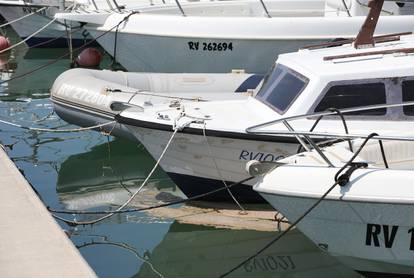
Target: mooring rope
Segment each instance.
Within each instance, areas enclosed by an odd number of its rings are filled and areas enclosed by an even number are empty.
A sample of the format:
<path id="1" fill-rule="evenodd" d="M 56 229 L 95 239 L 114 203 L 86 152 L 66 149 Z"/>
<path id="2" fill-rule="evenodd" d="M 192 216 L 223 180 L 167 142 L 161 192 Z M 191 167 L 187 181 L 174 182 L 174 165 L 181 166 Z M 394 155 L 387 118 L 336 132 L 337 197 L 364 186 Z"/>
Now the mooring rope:
<path id="1" fill-rule="evenodd" d="M 64 54 L 51 61 L 31 70 L 28 71 L 19 75 L 14 76 L 6 80 L 0 81 L 0 85 L 7 82 L 24 77 L 42 69 L 43 69 L 53 64 L 70 55 L 70 52 L 68 52 Z M 114 26 L 95 38 L 87 42 L 83 45 L 73 50 L 75 51 L 73 52 L 78 51 L 84 49 L 84 48 L 93 43 L 98 39 L 112 31 L 114 29 L 125 21 L 131 16 L 140 12 L 137 12 L 133 11 L 122 19 L 121 21 Z"/>
<path id="2" fill-rule="evenodd" d="M 8 47 L 0 51 L 0 55 L 1 54 L 9 50 L 13 49 L 29 40 L 30 39 L 44 30 L 49 26 L 54 23 L 54 22 L 58 20 L 57 18 L 53 18 L 53 19 L 49 21 L 49 22 L 33 33 L 28 36 L 24 39 L 15 44 Z M 67 10 L 73 6 L 72 4 L 71 6 L 64 10 Z"/>
<path id="3" fill-rule="evenodd" d="M 100 124 L 95 125 L 93 126 L 83 127 L 71 129 L 65 129 L 45 128 L 39 128 L 35 127 L 25 126 L 0 119 L 0 123 L 19 128 L 26 130 L 34 131 L 39 132 L 46 132 L 63 133 L 78 132 L 91 130 L 117 123 L 116 121 L 111 121 Z"/>
<path id="4" fill-rule="evenodd" d="M 152 169 L 146 178 L 140 186 L 134 193 L 134 194 L 130 196 L 126 202 L 125 202 L 114 211 L 107 214 L 94 220 L 86 221 L 76 221 L 65 219 L 61 217 L 54 214 L 52 214 L 52 216 L 66 223 L 71 226 L 82 225 L 90 225 L 95 224 L 104 220 L 112 216 L 117 212 L 123 210 L 141 191 L 145 185 L 146 185 L 150 178 L 158 167 L 158 166 L 165 154 L 173 140 L 178 130 L 179 129 L 174 129 L 173 133 L 169 139 L 160 156 L 156 162 Z"/>
<path id="5" fill-rule="evenodd" d="M 50 118 L 55 112 L 54 110 L 51 110 L 46 116 L 39 118 L 35 120 L 29 121 L 32 122 L 39 123 L 44 121 Z M 31 114 L 34 115 L 36 115 L 36 117 L 39 117 L 35 114 Z"/>
<path id="6" fill-rule="evenodd" d="M 55 18 L 49 22 L 39 29 L 33 33 L 29 35 L 29 36 L 15 44 L 8 47 L 0 51 L 0 54 L 15 48 L 20 45 L 24 43 L 36 35 L 41 32 L 57 20 L 57 18 Z"/>
<path id="7" fill-rule="evenodd" d="M 349 166 L 350 166 L 353 161 L 359 154 L 368 141 L 373 137 L 379 134 L 373 133 L 367 137 L 358 149 L 354 154 L 337 172 L 334 177 L 335 181 L 323 195 L 310 207 L 295 221 L 284 231 L 260 249 L 255 253 L 225 273 L 219 276 L 221 278 L 225 277 L 229 275 L 241 267 L 252 259 L 256 257 L 271 246 L 278 241 L 284 236 L 298 224 L 322 202 L 326 197 L 337 185 L 341 183 L 341 176 L 338 176 Z"/>
<path id="8" fill-rule="evenodd" d="M 222 182 L 226 188 L 228 193 L 235 203 L 239 208 L 243 214 L 247 214 L 246 210 L 244 208 L 238 201 L 234 195 L 231 191 L 221 173 L 221 171 L 220 171 L 216 161 L 212 153 L 211 148 L 206 135 L 206 124 L 204 120 L 203 122 L 203 134 L 207 147 L 207 149 L 211 158 L 212 159 L 216 170 Z"/>
<path id="9" fill-rule="evenodd" d="M 119 29 L 119 25 L 118 25 L 115 30 L 114 38 L 114 42 L 113 55 L 112 60 L 110 66 L 110 68 L 114 67 L 116 63 L 117 46 L 118 34 Z"/>
<path id="10" fill-rule="evenodd" d="M 138 251 L 134 248 L 125 243 L 121 243 L 109 241 L 105 238 L 104 237 L 104 241 L 99 241 L 99 242 L 91 240 L 93 241 L 79 245 L 75 246 L 79 249 L 95 245 L 111 245 L 119 248 L 123 248 L 131 252 L 141 261 L 149 266 L 153 272 L 159 276 L 159 277 L 164 278 L 164 277 L 154 266 L 150 261 L 144 258 L 144 256 L 140 255 Z"/>
<path id="11" fill-rule="evenodd" d="M 8 22 L 1 25 L 0 24 L 0 28 L 2 28 L 19 21 L 23 19 L 38 13 L 49 8 L 50 7 L 44 7 L 42 8 L 25 15 L 21 17 Z"/>
<path id="12" fill-rule="evenodd" d="M 34 10 L 37 8 L 30 6 L 32 5 L 27 4 L 26 1 L 23 0 L 23 2 L 26 8 L 30 11 Z M 49 21 L 53 19 L 53 18 L 46 15 L 46 14 L 41 13 L 37 15 L 41 17 L 42 17 Z M 73 4 L 64 9 L 64 11 L 73 10 L 77 5 L 77 3 L 73 3 Z M 66 23 L 65 23 L 58 21 L 55 23 L 58 24 L 62 26 L 67 26 Z M 51 7 L 50 5 L 49 7 Z"/>

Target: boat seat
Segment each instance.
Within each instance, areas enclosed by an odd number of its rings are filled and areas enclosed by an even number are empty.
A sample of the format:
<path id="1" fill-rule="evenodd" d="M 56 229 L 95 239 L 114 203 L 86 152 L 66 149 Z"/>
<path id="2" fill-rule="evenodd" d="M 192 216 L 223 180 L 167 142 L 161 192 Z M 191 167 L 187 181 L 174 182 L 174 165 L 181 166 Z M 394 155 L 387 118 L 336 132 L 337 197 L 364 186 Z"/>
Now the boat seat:
<path id="1" fill-rule="evenodd" d="M 291 0 L 285 1 L 273 1 L 275 2 L 267 1 L 269 2 L 264 1 L 265 4 L 269 13 L 273 17 L 323 17 L 325 10 L 325 1 L 317 0 L 297 0 L 293 1 Z M 261 9 L 260 5 L 255 6 L 259 9 Z M 263 10 L 262 8 L 263 15 L 266 15 Z"/>
<path id="2" fill-rule="evenodd" d="M 410 141 L 383 141 L 385 156 L 390 168 L 397 169 L 414 169 L 414 142 Z M 378 141 L 371 141 L 363 148 L 359 156 L 359 157 L 367 162 L 379 167 L 384 167 L 384 162 L 381 154 L 380 147 Z M 358 148 L 360 144 L 356 143 L 354 146 L 354 151 Z"/>
<path id="3" fill-rule="evenodd" d="M 290 10 L 272 9 L 268 9 L 269 14 L 273 17 L 320 17 L 324 16 L 324 11 L 317 9 L 312 10 L 310 9 L 298 9 Z M 262 14 L 265 16 L 266 14 L 263 10 Z"/>

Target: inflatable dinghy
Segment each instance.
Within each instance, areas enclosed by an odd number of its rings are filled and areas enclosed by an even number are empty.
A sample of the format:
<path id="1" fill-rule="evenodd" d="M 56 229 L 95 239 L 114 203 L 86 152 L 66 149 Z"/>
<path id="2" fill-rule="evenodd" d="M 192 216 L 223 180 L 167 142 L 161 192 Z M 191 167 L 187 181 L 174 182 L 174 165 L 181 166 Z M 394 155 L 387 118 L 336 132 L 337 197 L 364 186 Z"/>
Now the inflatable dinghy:
<path id="1" fill-rule="evenodd" d="M 64 120 L 72 124 L 84 127 L 111 122 L 117 114 L 126 109 L 137 109 L 141 111 L 144 107 L 153 105 L 157 103 L 169 103 L 177 100 L 192 101 L 204 101 L 222 99 L 230 99 L 245 98 L 249 95 L 254 94 L 262 79 L 262 75 L 247 74 L 242 72 L 236 72 L 224 74 L 173 74 L 151 73 L 134 73 L 117 71 L 82 69 L 78 68 L 69 70 L 61 74 L 55 81 L 51 90 L 51 99 L 54 104 L 55 112 Z M 118 123 L 102 127 L 102 131 L 111 132 L 113 135 L 135 140 L 128 130 Z"/>

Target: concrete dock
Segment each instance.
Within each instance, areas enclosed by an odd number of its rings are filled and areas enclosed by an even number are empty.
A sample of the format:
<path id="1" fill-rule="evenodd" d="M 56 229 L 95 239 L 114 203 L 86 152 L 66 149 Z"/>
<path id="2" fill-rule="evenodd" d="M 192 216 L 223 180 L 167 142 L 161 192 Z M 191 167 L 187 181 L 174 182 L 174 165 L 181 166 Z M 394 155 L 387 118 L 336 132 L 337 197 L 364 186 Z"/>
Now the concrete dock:
<path id="1" fill-rule="evenodd" d="M 52 217 L 34 191 L 2 148 L 0 148 L 0 268 L 0 277 L 96 277 L 96 275 L 64 232 Z"/>

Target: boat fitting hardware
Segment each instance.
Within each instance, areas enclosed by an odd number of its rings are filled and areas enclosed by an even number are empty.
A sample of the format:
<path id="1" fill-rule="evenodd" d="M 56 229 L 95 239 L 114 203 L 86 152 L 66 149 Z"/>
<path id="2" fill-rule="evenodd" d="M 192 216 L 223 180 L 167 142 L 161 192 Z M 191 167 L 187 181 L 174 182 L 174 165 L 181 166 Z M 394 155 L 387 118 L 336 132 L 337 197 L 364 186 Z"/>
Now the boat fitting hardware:
<path id="1" fill-rule="evenodd" d="M 256 160 L 251 160 L 246 163 L 246 171 L 249 175 L 254 176 L 258 176 L 263 175 L 280 166 L 285 165 L 285 163 L 277 162 L 260 161 Z"/>
<path id="2" fill-rule="evenodd" d="M 368 163 L 364 162 L 353 162 L 349 164 L 351 165 L 350 166 L 346 172 L 340 176 L 339 176 L 337 181 L 340 186 L 342 187 L 348 184 L 350 177 L 355 170 L 362 168 L 366 168 L 368 167 Z"/>

